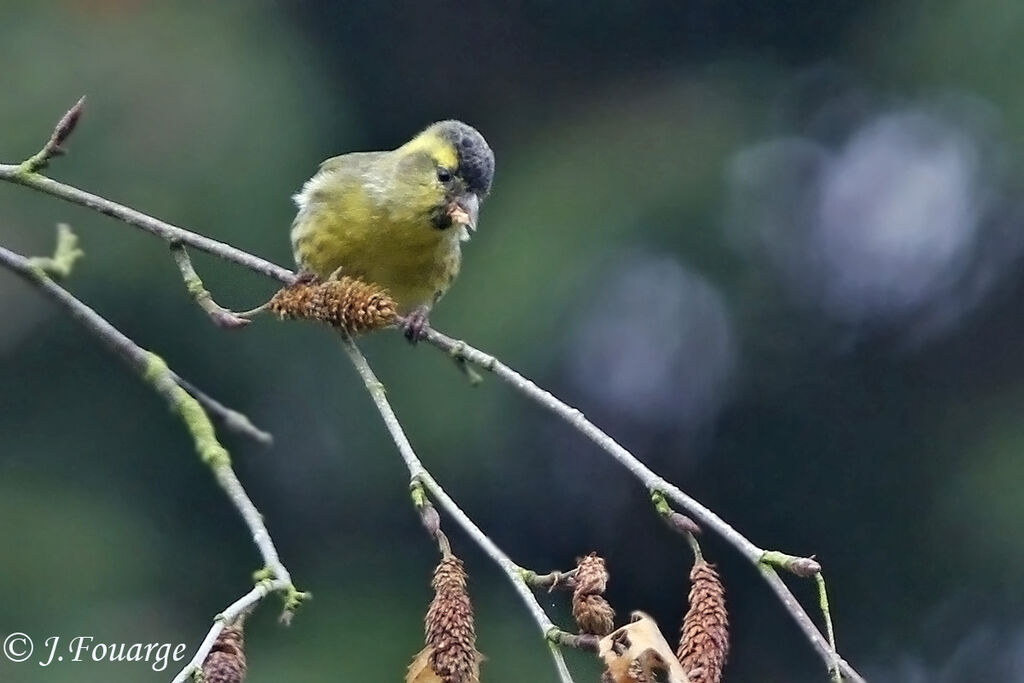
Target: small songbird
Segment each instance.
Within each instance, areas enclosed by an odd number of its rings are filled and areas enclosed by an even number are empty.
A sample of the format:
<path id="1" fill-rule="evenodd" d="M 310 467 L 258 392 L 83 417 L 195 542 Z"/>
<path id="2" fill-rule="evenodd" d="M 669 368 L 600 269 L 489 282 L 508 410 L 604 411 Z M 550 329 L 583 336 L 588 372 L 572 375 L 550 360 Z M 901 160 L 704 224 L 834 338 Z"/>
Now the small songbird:
<path id="1" fill-rule="evenodd" d="M 460 121 L 448 120 L 434 123 L 402 146 L 392 151 L 351 153 L 327 159 L 294 198 L 299 210 L 290 230 L 293 253 L 301 274 L 321 279 L 349 275 L 387 288 L 405 319 L 404 332 L 411 342 L 423 337 L 431 308 L 446 292 L 461 269 L 461 244 L 476 230 L 480 204 L 490 191 L 494 170 L 494 155 L 481 133 Z"/>

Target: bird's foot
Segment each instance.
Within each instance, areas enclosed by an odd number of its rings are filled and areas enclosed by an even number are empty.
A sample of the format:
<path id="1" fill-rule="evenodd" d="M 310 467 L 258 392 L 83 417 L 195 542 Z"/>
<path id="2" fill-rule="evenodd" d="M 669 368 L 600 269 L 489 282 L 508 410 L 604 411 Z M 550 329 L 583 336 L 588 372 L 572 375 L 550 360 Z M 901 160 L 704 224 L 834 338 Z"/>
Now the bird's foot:
<path id="1" fill-rule="evenodd" d="M 306 270 L 299 270 L 294 281 L 294 285 L 311 285 L 316 283 L 320 280 L 313 272 Z"/>
<path id="2" fill-rule="evenodd" d="M 415 309 L 406 316 L 401 326 L 404 334 L 408 341 L 413 345 L 426 338 L 429 327 L 429 308 L 424 306 Z"/>

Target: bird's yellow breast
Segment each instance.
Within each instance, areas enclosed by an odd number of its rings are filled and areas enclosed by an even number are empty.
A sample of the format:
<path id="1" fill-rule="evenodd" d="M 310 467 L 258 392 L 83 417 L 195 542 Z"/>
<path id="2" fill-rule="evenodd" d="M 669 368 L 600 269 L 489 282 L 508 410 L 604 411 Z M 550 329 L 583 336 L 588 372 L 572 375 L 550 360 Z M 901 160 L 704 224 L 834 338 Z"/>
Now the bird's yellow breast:
<path id="1" fill-rule="evenodd" d="M 415 196 L 428 188 L 405 188 L 411 195 L 396 208 L 374 196 L 376 191 L 384 192 L 366 179 L 328 173 L 313 178 L 297 197 L 300 209 L 292 228 L 292 242 L 296 260 L 300 267 L 324 279 L 338 272 L 378 284 L 386 288 L 404 313 L 421 306 L 430 306 L 446 291 L 459 271 L 461 256 L 458 231 L 454 229 L 439 230 L 431 222 L 429 213 L 420 208 L 426 199 Z"/>

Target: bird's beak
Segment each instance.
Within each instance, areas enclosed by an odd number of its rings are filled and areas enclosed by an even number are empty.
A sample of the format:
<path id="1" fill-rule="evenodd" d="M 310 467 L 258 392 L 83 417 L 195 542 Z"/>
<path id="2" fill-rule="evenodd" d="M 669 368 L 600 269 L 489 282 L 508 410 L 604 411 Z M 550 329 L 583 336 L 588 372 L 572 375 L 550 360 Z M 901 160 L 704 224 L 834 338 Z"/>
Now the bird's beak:
<path id="1" fill-rule="evenodd" d="M 479 210 L 479 200 L 476 194 L 468 193 L 458 197 L 449 205 L 448 212 L 453 224 L 465 227 L 471 232 L 476 232 Z"/>

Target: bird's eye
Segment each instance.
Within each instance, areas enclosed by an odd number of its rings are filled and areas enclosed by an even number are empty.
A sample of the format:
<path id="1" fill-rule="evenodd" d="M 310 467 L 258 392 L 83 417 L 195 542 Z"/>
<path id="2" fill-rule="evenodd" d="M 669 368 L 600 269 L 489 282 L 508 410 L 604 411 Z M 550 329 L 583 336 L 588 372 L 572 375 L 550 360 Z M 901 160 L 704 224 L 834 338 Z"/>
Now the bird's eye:
<path id="1" fill-rule="evenodd" d="M 440 166 L 437 170 L 437 177 L 440 182 L 445 183 L 449 182 L 452 178 L 452 172 L 448 169 Z"/>

